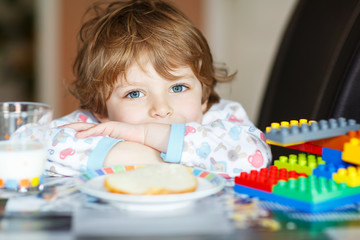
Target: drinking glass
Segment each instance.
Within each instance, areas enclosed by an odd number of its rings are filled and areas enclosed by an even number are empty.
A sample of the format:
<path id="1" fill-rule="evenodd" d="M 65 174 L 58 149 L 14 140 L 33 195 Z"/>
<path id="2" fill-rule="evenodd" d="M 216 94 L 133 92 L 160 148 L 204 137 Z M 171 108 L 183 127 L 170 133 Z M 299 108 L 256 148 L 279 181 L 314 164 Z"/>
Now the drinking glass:
<path id="1" fill-rule="evenodd" d="M 28 102 L 0 102 L 0 189 L 10 190 L 17 192 L 24 192 L 41 191 L 43 188 L 44 171 L 47 151 L 46 144 L 49 126 L 52 119 L 52 110 L 50 106 L 44 103 Z"/>

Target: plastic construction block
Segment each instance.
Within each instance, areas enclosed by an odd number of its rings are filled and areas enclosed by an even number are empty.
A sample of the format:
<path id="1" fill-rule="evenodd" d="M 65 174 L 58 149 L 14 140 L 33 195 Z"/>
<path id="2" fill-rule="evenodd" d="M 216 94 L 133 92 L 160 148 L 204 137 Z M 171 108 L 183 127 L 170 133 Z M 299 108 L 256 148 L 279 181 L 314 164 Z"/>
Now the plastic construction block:
<path id="1" fill-rule="evenodd" d="M 357 167 L 351 166 L 346 169 L 343 168 L 339 169 L 338 169 L 337 173 L 334 173 L 333 176 L 334 181 L 338 182 L 336 183 L 341 183 L 343 182 L 347 184 L 347 185 L 351 187 L 355 187 L 360 186 L 360 167 Z"/>
<path id="2" fill-rule="evenodd" d="M 294 171 L 288 171 L 285 169 L 279 169 L 275 166 L 270 166 L 270 169 L 266 168 L 263 168 L 259 171 L 253 170 L 249 173 L 245 172 L 241 172 L 239 176 L 236 176 L 234 180 L 236 184 L 245 186 L 264 191 L 271 192 L 273 187 L 273 186 L 277 184 L 279 180 L 284 180 L 286 181 L 291 178 L 297 179 L 299 175 Z M 304 176 L 306 175 L 301 175 Z"/>
<path id="3" fill-rule="evenodd" d="M 319 178 L 313 175 L 308 176 L 310 177 L 299 177 L 299 179 L 290 179 L 287 181 L 279 181 L 278 184 L 273 187 L 273 193 L 279 195 L 301 201 L 313 203 L 318 203 L 334 199 L 336 198 L 340 198 L 358 194 L 360 194 L 360 187 L 350 187 L 343 183 L 337 183 L 331 179 L 329 180 L 325 178 L 321 177 Z"/>
<path id="4" fill-rule="evenodd" d="M 322 146 L 318 146 L 311 143 L 313 142 L 308 142 L 301 144 L 293 145 L 283 146 L 290 149 L 292 149 L 304 152 L 318 155 L 322 155 Z"/>
<path id="5" fill-rule="evenodd" d="M 271 145 L 283 147 L 290 148 L 291 146 L 295 146 L 304 144 L 305 142 L 289 143 L 285 143 L 287 144 L 277 142 L 267 139 L 266 138 L 266 142 Z"/>
<path id="6" fill-rule="evenodd" d="M 293 154 L 289 155 L 289 157 L 284 156 L 280 156 L 279 159 L 274 161 L 274 165 L 278 167 L 280 170 L 280 168 L 284 168 L 288 170 L 289 171 L 295 171 L 298 173 L 304 173 L 308 175 L 314 174 L 313 173 L 313 169 L 317 168 L 318 164 L 325 164 L 325 161 L 321 160 L 321 156 L 316 156 L 311 154 L 307 155 L 306 153 L 300 153 L 297 155 Z"/>
<path id="7" fill-rule="evenodd" d="M 321 120 L 318 122 L 313 121 L 307 122 L 303 118 L 299 121 L 293 120 L 289 122 L 282 122 L 281 124 L 273 123 L 271 127 L 267 127 L 265 135 L 271 145 L 272 142 L 280 144 L 298 144 L 310 141 L 327 138 L 338 136 L 346 134 L 350 131 L 360 130 L 360 124 L 357 124 L 355 120 L 351 119 L 347 120 L 344 118 L 339 118 L 337 119 Z"/>
<path id="8" fill-rule="evenodd" d="M 313 141 L 312 144 L 319 147 L 324 147 L 341 151 L 343 151 L 344 145 L 345 143 L 350 141 L 351 138 L 356 138 L 360 139 L 360 130 L 356 131 L 349 131 L 348 134 L 335 137 L 331 138 L 324 139 Z"/>
<path id="9" fill-rule="evenodd" d="M 356 138 L 352 138 L 351 137 L 350 142 L 344 144 L 344 150 L 342 154 L 342 160 L 346 161 L 346 162 L 355 164 L 360 165 L 360 140 Z"/>
<path id="10" fill-rule="evenodd" d="M 234 191 L 254 197 L 257 197 L 263 200 L 269 201 L 277 203 L 291 207 L 297 210 L 313 213 L 328 211 L 350 204 L 359 202 L 360 194 L 356 194 L 327 200 L 322 202 L 315 203 L 304 201 L 298 200 L 293 198 L 258 190 L 244 186 L 239 185 L 235 184 Z"/>
<path id="11" fill-rule="evenodd" d="M 318 168 L 313 169 L 313 175 L 319 177 L 324 177 L 327 179 L 333 179 L 333 174 L 337 172 L 337 171 L 342 168 L 346 168 L 350 165 L 344 162 L 341 164 L 335 164 L 331 163 L 327 164 L 320 164 L 316 167 Z"/>
<path id="12" fill-rule="evenodd" d="M 323 150 L 322 159 L 328 164 L 333 163 L 335 165 L 339 165 L 343 163 L 342 157 L 343 153 L 342 151 L 337 150 L 324 147 L 323 146 Z"/>

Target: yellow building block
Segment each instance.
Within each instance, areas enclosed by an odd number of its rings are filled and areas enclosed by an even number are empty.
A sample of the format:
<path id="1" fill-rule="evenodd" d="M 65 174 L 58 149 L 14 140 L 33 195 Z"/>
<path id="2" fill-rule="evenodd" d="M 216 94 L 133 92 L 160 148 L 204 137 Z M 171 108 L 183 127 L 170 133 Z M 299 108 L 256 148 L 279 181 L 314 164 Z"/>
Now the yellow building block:
<path id="1" fill-rule="evenodd" d="M 357 167 L 351 166 L 346 169 L 342 168 L 339 169 L 338 172 L 333 174 L 333 180 L 338 183 L 345 183 L 350 187 L 355 187 L 360 186 L 360 167 Z"/>
<path id="2" fill-rule="evenodd" d="M 360 165 L 360 140 L 356 138 L 351 138 L 350 141 L 344 144 L 344 150 L 342 154 L 342 160 L 346 162 L 355 164 Z"/>

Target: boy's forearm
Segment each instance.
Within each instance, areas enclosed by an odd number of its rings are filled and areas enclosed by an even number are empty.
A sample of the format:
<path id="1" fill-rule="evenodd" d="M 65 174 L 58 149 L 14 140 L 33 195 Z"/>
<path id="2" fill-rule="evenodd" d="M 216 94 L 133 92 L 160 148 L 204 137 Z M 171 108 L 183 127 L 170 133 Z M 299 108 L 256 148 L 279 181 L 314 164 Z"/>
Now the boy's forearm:
<path id="1" fill-rule="evenodd" d="M 168 144 L 171 129 L 171 125 L 169 124 L 147 124 L 145 127 L 144 140 L 144 144 L 153 148 L 161 152 L 166 152 Z"/>
<path id="2" fill-rule="evenodd" d="M 122 165 L 130 165 L 155 164 L 164 163 L 160 156 L 160 153 L 156 150 L 144 145 L 134 142 L 130 142 L 124 141 L 116 144 L 108 153 L 105 159 L 103 166 L 105 167 L 109 166 Z"/>

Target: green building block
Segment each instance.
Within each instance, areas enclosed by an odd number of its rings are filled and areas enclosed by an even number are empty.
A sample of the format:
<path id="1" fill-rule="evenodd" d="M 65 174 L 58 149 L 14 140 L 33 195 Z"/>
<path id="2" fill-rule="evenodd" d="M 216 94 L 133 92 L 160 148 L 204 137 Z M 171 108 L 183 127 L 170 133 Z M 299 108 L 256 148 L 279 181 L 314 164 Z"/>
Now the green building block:
<path id="1" fill-rule="evenodd" d="M 354 195 L 358 195 L 360 192 L 360 187 L 350 187 L 343 183 L 337 183 L 331 179 L 332 180 L 328 180 L 324 177 L 317 177 L 313 175 L 308 176 L 310 177 L 300 177 L 297 179 L 290 179 L 287 181 L 279 181 L 277 185 L 273 186 L 273 194 L 275 194 L 294 199 L 311 203 L 316 203 L 323 202 L 329 200 L 333 200 L 338 198 L 342 198 Z"/>
<path id="2" fill-rule="evenodd" d="M 294 154 L 289 155 L 289 157 L 285 156 L 280 156 L 279 160 L 274 160 L 274 165 L 278 167 L 280 170 L 280 168 L 284 168 L 288 170 L 289 171 L 295 171 L 298 173 L 305 173 L 308 175 L 312 175 L 313 171 L 313 169 L 317 168 L 318 164 L 325 164 L 325 161 L 322 160 L 321 156 L 317 156 L 312 154 L 307 155 L 306 153 L 299 153 L 298 155 Z"/>

